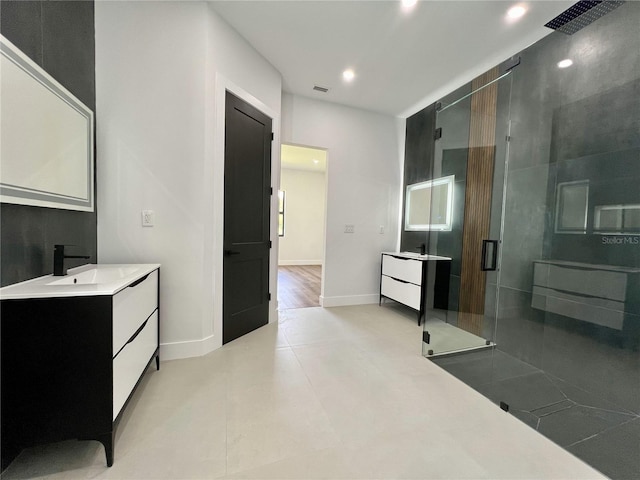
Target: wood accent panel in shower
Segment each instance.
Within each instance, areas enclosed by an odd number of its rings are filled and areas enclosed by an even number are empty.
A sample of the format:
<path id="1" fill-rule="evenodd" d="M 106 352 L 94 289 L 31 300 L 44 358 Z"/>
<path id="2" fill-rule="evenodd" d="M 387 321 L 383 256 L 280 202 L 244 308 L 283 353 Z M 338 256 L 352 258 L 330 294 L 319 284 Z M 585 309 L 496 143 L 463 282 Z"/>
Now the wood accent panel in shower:
<path id="1" fill-rule="evenodd" d="M 489 234 L 495 153 L 496 119 L 498 82 L 486 85 L 499 76 L 497 67 L 472 80 L 472 92 L 478 89 L 471 98 L 469 153 L 467 167 L 461 270 L 458 327 L 477 335 L 481 336 L 485 301 L 485 272 L 481 270 L 482 240 L 487 239 Z"/>

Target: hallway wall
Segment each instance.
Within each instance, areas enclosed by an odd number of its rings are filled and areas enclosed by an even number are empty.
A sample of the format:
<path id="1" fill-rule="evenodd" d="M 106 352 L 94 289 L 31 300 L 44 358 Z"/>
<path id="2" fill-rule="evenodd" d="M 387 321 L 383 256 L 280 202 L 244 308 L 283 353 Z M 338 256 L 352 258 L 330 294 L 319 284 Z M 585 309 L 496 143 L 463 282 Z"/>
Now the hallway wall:
<path id="1" fill-rule="evenodd" d="M 161 263 L 161 357 L 165 359 L 201 355 L 221 345 L 222 185 L 225 155 L 219 151 L 224 137 L 224 116 L 221 124 L 219 93 L 226 88 L 243 93 L 271 112 L 275 125 L 279 125 L 281 82 L 280 74 L 204 2 L 151 2 L 97 2 L 96 7 L 96 65 L 98 116 L 98 235 L 99 261 L 110 263 Z M 142 209 L 155 210 L 155 227 L 141 227 Z M 274 148 L 273 177 L 279 178 L 279 148 Z M 272 283 L 277 273 L 274 261 Z M 279 145 L 278 130 L 274 145 Z"/>
<path id="2" fill-rule="evenodd" d="M 335 306 L 378 302 L 381 252 L 396 249 L 398 236 L 400 175 L 404 133 L 404 120 L 381 114 L 288 94 L 283 94 L 282 141 L 299 145 L 320 146 L 327 149 L 327 223 L 324 274 L 325 281 L 322 306 Z M 346 224 L 354 225 L 354 233 L 344 233 Z M 383 234 L 378 233 L 381 225 L 385 229 Z"/>
<path id="3" fill-rule="evenodd" d="M 281 179 L 280 190 L 285 191 L 285 235 L 279 238 L 279 246 L 278 265 L 322 265 L 324 256 L 324 239 L 326 192 L 326 173 L 284 168 L 281 171 Z"/>

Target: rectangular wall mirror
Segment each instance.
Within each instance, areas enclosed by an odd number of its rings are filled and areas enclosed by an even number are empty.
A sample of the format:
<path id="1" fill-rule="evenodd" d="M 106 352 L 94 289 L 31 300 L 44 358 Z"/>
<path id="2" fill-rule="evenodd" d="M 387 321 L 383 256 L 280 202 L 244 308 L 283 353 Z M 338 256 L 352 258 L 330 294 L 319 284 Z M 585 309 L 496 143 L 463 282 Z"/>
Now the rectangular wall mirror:
<path id="1" fill-rule="evenodd" d="M 588 202 L 589 194 L 589 180 L 559 183 L 557 186 L 556 211 L 556 233 L 562 233 L 585 234 L 587 230 Z"/>
<path id="2" fill-rule="evenodd" d="M 0 202 L 84 211 L 94 211 L 94 113 L 41 68 L 6 39 L 0 35 L 1 106 L 0 163 Z"/>
<path id="3" fill-rule="evenodd" d="M 409 185 L 407 186 L 405 198 L 405 231 L 450 231 L 452 227 L 453 193 L 455 175 L 449 176 Z"/>

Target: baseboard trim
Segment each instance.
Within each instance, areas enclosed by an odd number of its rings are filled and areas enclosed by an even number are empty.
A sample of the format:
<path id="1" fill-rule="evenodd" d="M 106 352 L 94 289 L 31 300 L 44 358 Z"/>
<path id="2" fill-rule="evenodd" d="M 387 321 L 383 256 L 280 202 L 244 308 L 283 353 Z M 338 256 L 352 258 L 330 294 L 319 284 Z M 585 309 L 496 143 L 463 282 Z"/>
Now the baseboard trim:
<path id="1" fill-rule="evenodd" d="M 334 296 L 330 297 L 320 296 L 320 305 L 323 307 L 328 307 L 349 306 L 354 305 L 375 304 L 379 303 L 379 294 L 366 294 L 364 295 L 342 296 Z"/>
<path id="2" fill-rule="evenodd" d="M 294 266 L 315 265 L 322 265 L 322 260 L 283 260 L 278 262 L 279 267 L 280 266 Z"/>
<path id="3" fill-rule="evenodd" d="M 161 361 L 172 360 L 196 357 L 205 355 L 220 347 L 219 346 L 214 335 L 209 336 L 199 340 L 192 340 L 180 342 L 161 343 L 160 348 L 160 357 Z"/>

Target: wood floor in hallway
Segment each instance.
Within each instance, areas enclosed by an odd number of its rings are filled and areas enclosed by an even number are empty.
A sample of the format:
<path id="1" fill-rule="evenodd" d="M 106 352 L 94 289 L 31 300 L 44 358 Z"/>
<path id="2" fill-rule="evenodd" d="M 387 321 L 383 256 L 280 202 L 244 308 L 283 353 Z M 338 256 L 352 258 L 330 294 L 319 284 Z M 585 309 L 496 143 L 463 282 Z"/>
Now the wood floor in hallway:
<path id="1" fill-rule="evenodd" d="M 315 307 L 319 306 L 319 298 L 321 290 L 322 265 L 303 265 L 301 266 L 279 266 L 278 271 L 278 309 L 282 310 L 296 308 Z"/>

